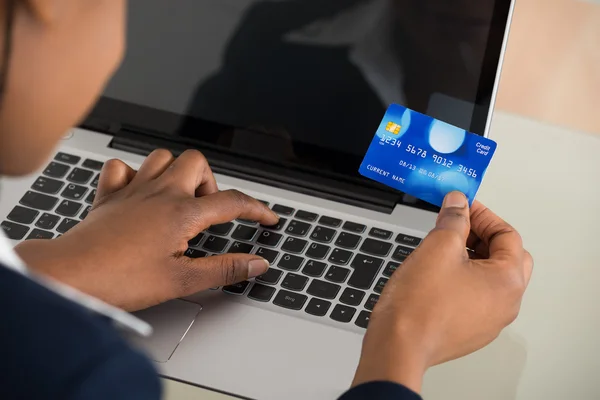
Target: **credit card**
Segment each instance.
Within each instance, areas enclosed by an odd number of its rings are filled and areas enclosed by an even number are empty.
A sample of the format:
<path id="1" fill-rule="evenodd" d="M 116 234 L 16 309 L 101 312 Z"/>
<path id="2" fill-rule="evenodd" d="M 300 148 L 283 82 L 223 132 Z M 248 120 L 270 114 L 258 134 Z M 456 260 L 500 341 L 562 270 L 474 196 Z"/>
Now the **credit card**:
<path id="1" fill-rule="evenodd" d="M 496 142 L 396 104 L 392 104 L 388 109 L 374 137 L 359 169 L 361 175 L 440 207 L 446 194 L 456 190 L 465 194 L 469 201 L 469 206 L 473 203 L 489 164 L 496 150 Z"/>

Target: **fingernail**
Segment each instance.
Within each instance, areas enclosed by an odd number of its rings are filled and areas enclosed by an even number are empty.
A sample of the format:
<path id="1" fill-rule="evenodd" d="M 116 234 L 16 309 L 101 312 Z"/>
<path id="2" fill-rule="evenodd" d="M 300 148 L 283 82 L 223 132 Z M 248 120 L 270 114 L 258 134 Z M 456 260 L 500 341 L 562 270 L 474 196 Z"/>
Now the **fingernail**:
<path id="1" fill-rule="evenodd" d="M 458 191 L 454 191 L 448 194 L 447 194 L 444 200 L 443 204 L 443 208 L 463 208 L 467 206 L 467 201 L 466 196 L 462 193 Z"/>
<path id="2" fill-rule="evenodd" d="M 248 278 L 252 278 L 256 277 L 265 273 L 270 266 L 269 262 L 267 260 L 263 259 L 254 259 L 256 260 L 251 260 L 248 265 Z"/>

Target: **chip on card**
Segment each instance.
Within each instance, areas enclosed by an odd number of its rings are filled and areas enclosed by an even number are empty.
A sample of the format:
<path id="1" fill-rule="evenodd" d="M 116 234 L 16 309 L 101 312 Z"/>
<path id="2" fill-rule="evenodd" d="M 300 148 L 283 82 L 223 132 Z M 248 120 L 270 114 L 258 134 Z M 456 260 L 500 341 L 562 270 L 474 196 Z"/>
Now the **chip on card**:
<path id="1" fill-rule="evenodd" d="M 446 194 L 456 190 L 465 194 L 471 205 L 474 200 L 489 164 L 495 152 L 497 145 L 494 141 L 393 103 L 388 109 L 375 135 L 359 169 L 361 175 L 440 207 Z"/>

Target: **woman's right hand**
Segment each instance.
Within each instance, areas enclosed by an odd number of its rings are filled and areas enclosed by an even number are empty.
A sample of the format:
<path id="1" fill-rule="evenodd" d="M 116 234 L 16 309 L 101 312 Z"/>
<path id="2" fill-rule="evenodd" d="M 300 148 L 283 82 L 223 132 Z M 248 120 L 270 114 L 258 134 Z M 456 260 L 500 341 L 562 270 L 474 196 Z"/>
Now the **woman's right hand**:
<path id="1" fill-rule="evenodd" d="M 467 355 L 489 344 L 517 317 L 523 295 L 531 276 L 533 264 L 532 256 L 524 249 L 520 235 L 508 224 L 480 203 L 476 201 L 470 210 L 465 196 L 457 191 L 447 196 L 434 229 L 393 275 L 387 284 L 372 314 L 364 340 L 361 358 L 355 377 L 354 386 L 371 381 L 390 381 L 399 383 L 419 393 L 424 373 L 431 366 Z"/>

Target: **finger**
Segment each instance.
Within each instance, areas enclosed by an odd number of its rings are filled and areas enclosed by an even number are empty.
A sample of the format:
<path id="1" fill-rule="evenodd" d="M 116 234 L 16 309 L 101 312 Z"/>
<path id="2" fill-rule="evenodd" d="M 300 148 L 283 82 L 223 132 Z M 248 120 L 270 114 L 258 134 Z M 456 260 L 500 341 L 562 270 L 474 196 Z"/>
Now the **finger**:
<path id="1" fill-rule="evenodd" d="M 467 198 L 462 192 L 454 191 L 446 195 L 436 222 L 436 230 L 448 230 L 453 231 L 460 235 L 461 238 L 464 238 L 464 242 L 466 243 L 470 230 L 470 218 Z"/>
<path id="2" fill-rule="evenodd" d="M 209 195 L 218 192 L 218 187 L 214 176 L 208 162 L 202 153 L 196 150 L 185 150 L 173 163 L 169 169 L 165 172 L 161 178 L 173 184 L 174 183 L 183 189 L 187 193 L 193 194 L 197 197 Z"/>
<path id="3" fill-rule="evenodd" d="M 104 197 L 120 190 L 127 186 L 135 176 L 136 172 L 129 166 L 122 161 L 114 159 L 105 162 L 100 175 L 95 199 L 95 203 Z"/>
<path id="4" fill-rule="evenodd" d="M 181 280 L 181 286 L 183 287 L 184 295 L 191 294 L 214 287 L 232 285 L 260 275 L 266 272 L 269 267 L 268 261 L 256 255 L 240 254 L 225 254 L 221 255 L 203 258 L 189 259 L 189 262 L 184 262 L 182 267 Z"/>
<path id="5" fill-rule="evenodd" d="M 157 178 L 162 175 L 165 170 L 173 163 L 174 157 L 170 151 L 163 149 L 157 149 L 150 153 L 141 166 L 132 182 L 137 184 L 149 181 Z"/>
<path id="6" fill-rule="evenodd" d="M 509 262 L 514 265 L 521 265 L 522 261 L 523 246 L 521 237 L 514 228 L 503 220 L 482 204 L 478 202 L 474 202 L 471 211 L 471 230 L 488 248 L 490 259 L 504 260 Z"/>
<path id="7" fill-rule="evenodd" d="M 534 261 L 533 258 L 529 252 L 525 250 L 524 263 L 524 278 L 525 284 L 527 287 L 530 281 L 533 270 L 534 265 Z"/>
<path id="8" fill-rule="evenodd" d="M 279 220 L 279 216 L 261 202 L 236 190 L 229 190 L 219 192 L 193 200 L 201 222 L 202 227 L 206 227 L 231 221 L 238 218 L 255 221 L 268 226 L 276 224 Z"/>

